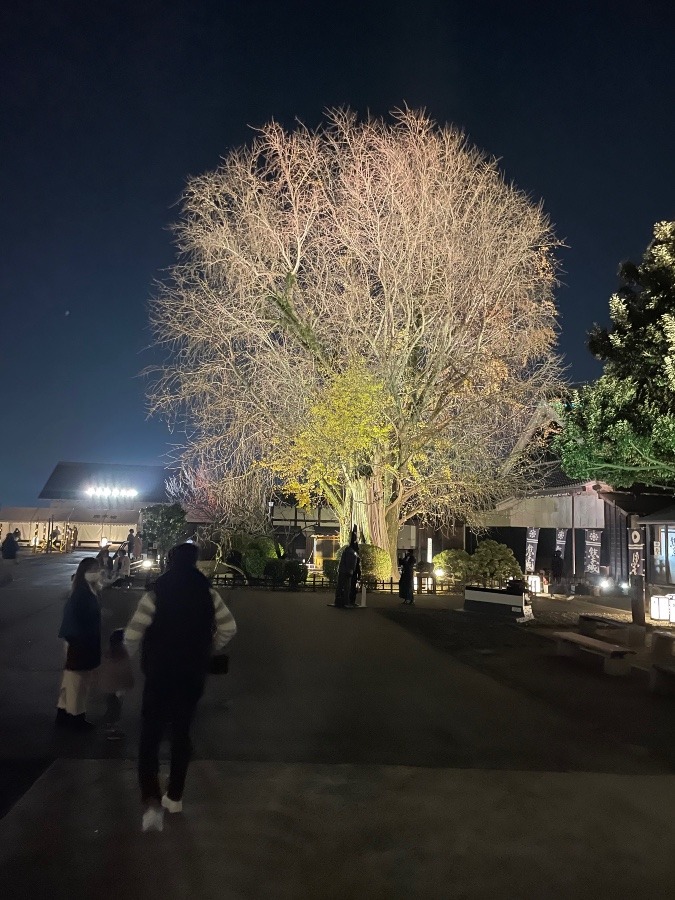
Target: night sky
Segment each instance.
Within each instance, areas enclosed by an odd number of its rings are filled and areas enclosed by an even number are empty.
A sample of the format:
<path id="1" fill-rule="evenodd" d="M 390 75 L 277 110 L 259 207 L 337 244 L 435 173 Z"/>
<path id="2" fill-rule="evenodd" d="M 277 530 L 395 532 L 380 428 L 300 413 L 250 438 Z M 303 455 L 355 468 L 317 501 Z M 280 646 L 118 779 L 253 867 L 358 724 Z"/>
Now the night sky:
<path id="1" fill-rule="evenodd" d="M 561 252 L 560 345 L 573 380 L 593 378 L 600 370 L 583 346 L 591 322 L 605 320 L 620 260 L 641 257 L 655 221 L 675 217 L 675 4 L 668 2 L 459 2 L 436 0 L 361 2 L 219 0 L 19 0 L 0 13 L 2 255 L 0 262 L 0 372 L 1 378 L 0 505 L 32 505 L 57 460 L 132 463 L 161 463 L 173 439 L 161 421 L 147 421 L 141 369 L 153 362 L 145 309 L 155 281 L 174 260 L 169 225 L 187 177 L 215 167 L 228 149 L 251 139 L 251 129 L 273 118 L 291 127 L 295 118 L 316 126 L 327 106 L 346 105 L 381 115 L 404 102 L 465 130 L 473 143 L 501 159 L 506 177 L 543 203 L 568 249 Z"/>

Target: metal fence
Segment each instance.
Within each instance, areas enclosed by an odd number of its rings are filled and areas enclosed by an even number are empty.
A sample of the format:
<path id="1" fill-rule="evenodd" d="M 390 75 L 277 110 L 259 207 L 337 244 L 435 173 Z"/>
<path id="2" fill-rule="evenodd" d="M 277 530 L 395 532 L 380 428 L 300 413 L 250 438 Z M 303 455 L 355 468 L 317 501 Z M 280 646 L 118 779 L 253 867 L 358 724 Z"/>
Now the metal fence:
<path id="1" fill-rule="evenodd" d="M 213 586 L 236 587 L 249 586 L 272 590 L 289 590 L 288 584 L 276 582 L 269 578 L 259 578 L 252 582 L 244 582 L 240 577 L 234 576 L 230 573 L 219 573 L 211 578 Z M 429 576 L 421 576 L 421 587 L 416 587 L 416 593 L 450 594 L 463 590 L 464 585 L 461 583 Z M 292 590 L 318 591 L 335 590 L 335 582 L 328 579 L 322 573 L 310 572 L 305 582 L 293 587 Z M 391 578 L 387 580 L 375 580 L 367 579 L 366 583 L 368 592 L 380 592 L 398 595 L 399 581 Z"/>

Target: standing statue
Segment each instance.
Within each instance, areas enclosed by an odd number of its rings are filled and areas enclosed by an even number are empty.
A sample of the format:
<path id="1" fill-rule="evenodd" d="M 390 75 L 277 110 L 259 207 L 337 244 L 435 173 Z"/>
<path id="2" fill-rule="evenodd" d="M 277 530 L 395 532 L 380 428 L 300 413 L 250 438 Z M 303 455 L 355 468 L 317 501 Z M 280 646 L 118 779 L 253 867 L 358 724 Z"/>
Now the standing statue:
<path id="1" fill-rule="evenodd" d="M 329 605 L 339 608 L 355 608 L 356 583 L 360 577 L 360 561 L 358 549 L 357 527 L 355 525 L 352 531 L 349 545 L 343 551 L 339 562 L 335 602 Z"/>

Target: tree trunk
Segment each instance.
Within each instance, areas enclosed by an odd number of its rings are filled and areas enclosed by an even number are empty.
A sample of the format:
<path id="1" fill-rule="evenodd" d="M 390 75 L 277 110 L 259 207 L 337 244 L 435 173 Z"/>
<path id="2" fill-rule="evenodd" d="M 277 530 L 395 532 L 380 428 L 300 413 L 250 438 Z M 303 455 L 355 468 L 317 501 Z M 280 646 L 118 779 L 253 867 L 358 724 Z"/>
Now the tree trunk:
<path id="1" fill-rule="evenodd" d="M 398 563 L 397 544 L 399 528 L 398 509 L 395 505 L 386 510 L 387 485 L 382 483 L 382 479 L 361 477 L 350 481 L 348 489 L 349 500 L 345 504 L 342 515 L 336 510 L 340 525 L 340 542 L 342 547 L 348 543 L 351 529 L 355 524 L 359 531 L 359 538 L 365 542 L 386 550 L 390 556 L 392 579 L 398 580 Z"/>
<path id="2" fill-rule="evenodd" d="M 385 547 L 389 553 L 391 564 L 392 580 L 399 581 L 398 558 L 398 537 L 401 524 L 399 520 L 399 510 L 398 506 L 394 506 L 388 510 L 386 515 L 387 531 L 387 543 Z"/>

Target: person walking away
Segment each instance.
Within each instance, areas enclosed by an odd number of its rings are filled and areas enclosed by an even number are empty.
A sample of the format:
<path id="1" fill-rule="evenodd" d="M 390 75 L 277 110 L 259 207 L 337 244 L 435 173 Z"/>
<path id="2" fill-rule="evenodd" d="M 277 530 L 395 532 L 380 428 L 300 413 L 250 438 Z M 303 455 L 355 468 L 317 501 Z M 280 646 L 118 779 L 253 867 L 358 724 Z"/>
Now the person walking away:
<path id="1" fill-rule="evenodd" d="M 401 562 L 401 573 L 399 583 L 399 595 L 402 599 L 402 603 L 414 605 L 414 570 L 416 563 L 416 559 L 412 550 L 408 550 Z"/>
<path id="2" fill-rule="evenodd" d="M 126 551 L 131 558 L 134 552 L 134 543 L 135 537 L 134 530 L 135 529 L 131 528 L 127 536 L 126 545 Z"/>
<path id="3" fill-rule="evenodd" d="M 140 533 L 136 533 L 133 544 L 133 557 L 134 561 L 139 561 L 142 557 L 142 549 L 143 545 L 142 538 Z"/>
<path id="4" fill-rule="evenodd" d="M 2 543 L 1 549 L 2 559 L 7 561 L 11 561 L 16 565 L 18 562 L 18 558 L 19 544 L 16 536 L 16 532 L 8 532 L 8 533 Z"/>
<path id="5" fill-rule="evenodd" d="M 101 614 L 97 590 L 100 583 L 100 565 L 95 557 L 87 557 L 81 561 L 73 579 L 71 595 L 65 605 L 59 636 L 66 642 L 66 661 L 57 706 L 56 724 L 80 730 L 90 730 L 93 726 L 86 718 L 86 705 L 94 673 L 101 663 Z"/>
<path id="6" fill-rule="evenodd" d="M 198 702 L 203 692 L 206 675 L 212 654 L 222 649 L 236 633 L 235 621 L 219 594 L 211 588 L 207 578 L 195 567 L 200 553 L 194 543 L 184 543 L 174 547 L 168 555 L 167 570 L 142 597 L 134 615 L 126 628 L 124 641 L 131 657 L 141 644 L 141 668 L 145 678 L 142 704 L 138 772 L 142 800 L 145 806 L 142 821 L 142 831 L 162 831 L 164 808 L 173 814 L 182 811 L 182 798 L 191 753 L 190 728 Z M 165 729 L 171 724 L 171 760 L 167 791 L 162 795 L 159 780 L 159 748 Z"/>
<path id="7" fill-rule="evenodd" d="M 124 629 L 117 629 L 110 634 L 108 649 L 103 652 L 101 665 L 98 674 L 98 689 L 106 696 L 106 710 L 104 718 L 106 728 L 105 735 L 108 740 L 121 740 L 125 734 L 117 727 L 121 716 L 124 693 L 133 688 L 134 682 L 130 659 L 123 642 L 124 636 Z"/>

